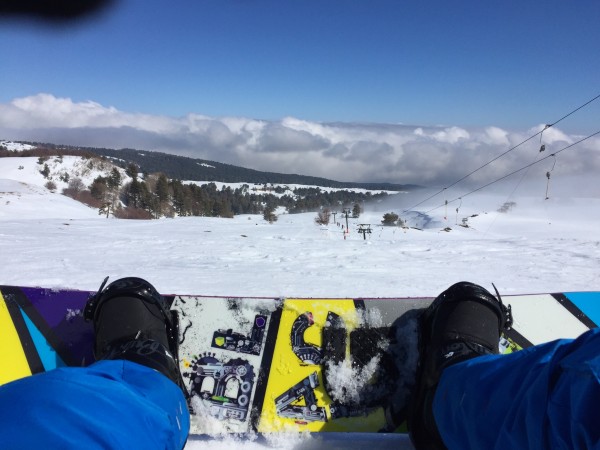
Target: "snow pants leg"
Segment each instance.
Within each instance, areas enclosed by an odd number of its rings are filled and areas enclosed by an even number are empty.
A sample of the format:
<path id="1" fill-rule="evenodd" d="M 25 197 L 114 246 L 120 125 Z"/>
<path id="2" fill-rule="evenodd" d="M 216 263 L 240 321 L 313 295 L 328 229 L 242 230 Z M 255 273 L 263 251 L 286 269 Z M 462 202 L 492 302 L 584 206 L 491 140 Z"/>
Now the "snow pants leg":
<path id="1" fill-rule="evenodd" d="M 449 367 L 443 372 L 434 400 L 434 414 L 438 428 L 445 444 L 450 449 L 530 449 L 600 449 L 600 329 L 592 329 L 574 340 L 560 340 L 530 348 L 508 355 L 492 355 L 475 358 Z"/>
<path id="2" fill-rule="evenodd" d="M 8 449 L 36 449 L 50 448 L 73 449 L 181 449 L 185 444 L 189 430 L 189 414 L 185 398 L 177 385 L 161 374 L 144 366 L 124 360 L 98 362 L 86 368 L 61 368 L 15 381 L 0 387 L 0 447 Z"/>

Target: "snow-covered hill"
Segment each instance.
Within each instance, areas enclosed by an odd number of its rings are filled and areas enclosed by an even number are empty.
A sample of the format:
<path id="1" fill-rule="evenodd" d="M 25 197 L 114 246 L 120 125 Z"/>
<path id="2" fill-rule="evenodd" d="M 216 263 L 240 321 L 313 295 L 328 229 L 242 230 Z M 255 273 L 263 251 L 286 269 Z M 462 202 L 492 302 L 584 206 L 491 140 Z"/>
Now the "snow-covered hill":
<path id="1" fill-rule="evenodd" d="M 19 181 L 28 185 L 38 186 L 54 193 L 61 193 L 76 178 L 85 189 L 90 189 L 93 181 L 100 176 L 105 179 L 111 179 L 113 169 L 119 172 L 120 182 L 118 188 L 120 194 L 114 191 L 110 198 L 111 207 L 110 216 L 115 212 L 115 208 L 126 206 L 117 199 L 123 199 L 126 185 L 132 180 L 118 164 L 125 161 L 114 158 L 87 158 L 76 156 L 54 156 L 50 157 L 10 157 L 0 158 L 0 178 Z M 349 191 L 363 195 L 354 198 L 369 198 L 363 194 L 375 195 L 396 195 L 398 191 L 370 190 L 359 188 L 337 188 L 290 184 L 231 183 L 203 181 L 183 181 L 183 185 L 192 184 L 200 186 L 210 183 L 215 184 L 218 192 L 225 188 L 242 191 L 246 194 L 255 194 L 280 198 L 284 196 L 297 200 L 306 197 L 306 193 L 301 195 L 295 189 L 313 190 L 317 188 L 320 193 L 328 193 L 342 191 Z M 178 215 L 178 211 L 174 206 L 176 200 L 172 197 L 165 207 L 155 208 L 155 199 L 138 198 L 136 202 L 143 203 L 148 216 L 164 215 L 169 217 Z M 10 151 L 30 149 L 28 145 L 6 141 L 0 141 L 0 145 Z M 213 210 L 213 203 L 194 209 L 188 207 L 181 215 L 199 214 L 198 210 L 204 212 Z M 186 200 L 179 199 L 181 205 L 196 202 L 188 190 Z M 150 176 L 150 189 L 154 192 L 157 177 Z M 354 202 L 353 197 L 344 194 L 345 202 Z M 237 201 L 239 207 L 240 197 L 229 200 L 232 203 Z M 117 217 L 126 217 L 130 215 L 122 212 Z M 213 198 L 206 201 L 222 201 Z M 225 210 L 234 208 L 230 204 Z M 10 189 L 4 190 L 9 196 Z M 289 206 L 289 201 L 284 203 Z M 286 206 L 279 209 L 285 210 Z"/>
<path id="2" fill-rule="evenodd" d="M 50 192 L 45 187 L 13 180 L 0 179 L 0 219 L 7 220 L 16 220 L 28 218 L 43 219 L 55 218 L 60 219 L 74 219 L 95 218 L 98 214 L 97 210 L 87 207 L 76 201 L 66 196 Z"/>
<path id="3" fill-rule="evenodd" d="M 0 140 L 0 146 L 5 148 L 10 151 L 19 151 L 33 149 L 34 147 L 33 145 L 10 141 Z"/>
<path id="4" fill-rule="evenodd" d="M 440 209 L 426 214 L 408 216 L 408 225 L 425 229 L 380 227 L 383 211 L 402 209 L 393 204 L 371 206 L 359 219 L 350 219 L 350 233 L 346 239 L 338 225 L 318 226 L 314 223 L 315 213 L 283 214 L 275 224 L 269 224 L 258 215 L 244 215 L 229 219 L 192 217 L 147 221 L 107 220 L 92 209 L 60 194 L 48 192 L 36 158 L 0 158 L 0 244 L 3 255 L 11 255 L 11 264 L 0 269 L 0 282 L 6 284 L 56 286 L 93 289 L 105 275 L 118 276 L 133 274 L 149 278 L 163 292 L 200 293 L 220 295 L 379 296 L 434 295 L 458 279 L 467 279 L 487 285 L 493 280 L 503 292 L 518 293 L 593 289 L 599 287 L 600 237 L 596 231 L 600 213 L 600 200 L 596 198 L 515 198 L 516 206 L 506 214 L 495 211 L 506 198 L 486 195 L 472 197 L 461 206 L 460 215 Z M 61 186 L 58 175 L 67 167 L 88 183 L 103 170 L 91 169 L 80 158 L 64 157 L 63 162 L 48 160 L 53 179 Z M 372 232 L 365 241 L 357 231 L 358 223 L 371 224 Z M 468 217 L 469 229 L 457 225 L 462 217 Z"/>
<path id="5" fill-rule="evenodd" d="M 55 218 L 76 219 L 97 217 L 98 213 L 97 209 L 90 208 L 72 199 L 61 194 L 62 190 L 68 186 L 68 180 L 77 177 L 87 186 L 99 175 L 106 176 L 114 166 L 97 160 L 87 160 L 80 157 L 66 156 L 61 158 L 55 157 L 49 159 L 40 164 L 37 157 L 0 158 L 0 218 Z M 56 185 L 56 189 L 51 190 L 46 187 L 47 181 L 51 181 Z M 50 172 L 47 178 L 41 172 L 46 164 Z"/>

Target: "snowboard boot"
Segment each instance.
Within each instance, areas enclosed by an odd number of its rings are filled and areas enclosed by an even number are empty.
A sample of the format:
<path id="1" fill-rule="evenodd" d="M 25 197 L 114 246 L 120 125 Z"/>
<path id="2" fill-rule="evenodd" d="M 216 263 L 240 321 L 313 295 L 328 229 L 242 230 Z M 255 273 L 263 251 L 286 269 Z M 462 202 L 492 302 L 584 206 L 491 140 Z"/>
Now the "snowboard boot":
<path id="1" fill-rule="evenodd" d="M 409 405 L 408 426 L 411 439 L 417 450 L 425 449 L 433 450 L 446 448 L 441 438 L 436 425 L 433 412 L 433 399 L 443 370 L 452 365 L 478 356 L 499 353 L 499 340 L 502 332 L 512 326 L 512 315 L 510 307 L 505 307 L 497 291 L 497 299 L 481 286 L 467 282 L 459 282 L 440 294 L 424 312 L 420 319 L 420 331 L 419 348 L 420 358 L 417 373 L 417 382 Z"/>
<path id="2" fill-rule="evenodd" d="M 178 318 L 176 313 L 169 311 L 167 303 L 151 284 L 140 278 L 129 277 L 114 281 L 105 288 L 108 276 L 97 293 L 87 301 L 84 312 L 84 320 L 93 322 L 95 334 L 94 355 L 97 360 L 128 360 L 155 369 L 179 385 L 186 395 L 186 391 L 179 368 L 178 351 Z"/>

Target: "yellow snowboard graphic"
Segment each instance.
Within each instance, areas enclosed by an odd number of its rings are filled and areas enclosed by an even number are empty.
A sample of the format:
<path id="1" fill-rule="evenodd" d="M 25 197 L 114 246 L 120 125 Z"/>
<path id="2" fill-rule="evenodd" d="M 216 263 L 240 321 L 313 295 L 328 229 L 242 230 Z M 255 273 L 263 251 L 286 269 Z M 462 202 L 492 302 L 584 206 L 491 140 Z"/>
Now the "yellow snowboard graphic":
<path id="1" fill-rule="evenodd" d="M 2 331 L 2 338 L 0 341 L 0 361 L 4 361 L 0 366 L 0 385 L 32 374 L 23 348 L 6 303 L 0 292 L 0 328 Z"/>
<path id="2" fill-rule="evenodd" d="M 327 299 L 286 299 L 284 303 L 261 415 L 258 425 L 258 432 L 299 431 L 375 431 L 384 424 L 383 408 L 372 409 L 369 414 L 358 417 L 336 417 L 335 404 L 327 393 L 323 382 L 322 351 L 326 343 L 322 342 L 322 332 L 327 323 L 329 314 L 333 313 L 341 318 L 348 333 L 357 328 L 361 319 L 353 300 Z"/>

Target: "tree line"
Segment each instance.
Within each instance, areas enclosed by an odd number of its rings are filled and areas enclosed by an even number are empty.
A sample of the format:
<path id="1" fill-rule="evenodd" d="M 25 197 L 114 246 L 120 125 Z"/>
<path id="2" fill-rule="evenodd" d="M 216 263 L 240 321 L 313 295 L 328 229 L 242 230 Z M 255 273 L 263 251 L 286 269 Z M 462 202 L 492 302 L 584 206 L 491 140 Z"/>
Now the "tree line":
<path id="1" fill-rule="evenodd" d="M 68 186 L 63 193 L 94 208 L 98 208 L 100 214 L 113 215 L 117 217 L 146 219 L 163 217 L 192 216 L 231 217 L 240 214 L 265 214 L 272 222 L 274 211 L 279 207 L 284 207 L 290 214 L 315 211 L 325 208 L 345 208 L 386 197 L 387 193 L 356 192 L 349 190 L 330 191 L 316 187 L 301 187 L 293 189 L 291 194 L 285 194 L 287 187 L 273 186 L 272 182 L 245 184 L 238 188 L 224 187 L 218 189 L 215 183 L 202 184 L 184 183 L 180 179 L 170 178 L 163 172 L 145 173 L 140 166 L 130 161 L 120 170 L 115 166 L 109 175 L 97 177 L 88 187 L 78 178 L 65 174 L 61 181 L 67 182 Z M 57 146 L 48 144 L 44 146 L 38 144 L 36 148 L 14 151 L 10 151 L 0 145 L 0 157 L 28 157 L 37 156 L 41 174 L 48 179 L 47 188 L 55 191 L 56 185 L 49 177 L 49 168 L 45 162 L 51 157 L 61 158 L 68 155 L 83 157 L 85 159 L 106 161 L 105 157 L 99 157 L 90 149 Z M 123 169 L 127 177 L 120 175 Z"/>
<path id="2" fill-rule="evenodd" d="M 268 221 L 277 220 L 272 216 L 278 207 L 284 207 L 291 213 L 314 211 L 321 208 L 342 207 L 379 199 L 388 195 L 384 193 L 363 193 L 344 190 L 332 192 L 327 192 L 318 188 L 295 188 L 292 195 L 288 194 L 282 195 L 287 189 L 283 187 L 264 184 L 244 184 L 237 188 L 226 186 L 219 189 L 215 183 L 202 184 L 186 183 L 176 179 L 170 179 L 163 173 L 140 176 L 138 166 L 130 162 L 125 171 L 127 177 L 123 177 L 116 167 L 107 175 L 96 177 L 89 187 L 84 186 L 80 179 L 72 177 L 63 193 L 98 209 L 100 214 L 113 215 L 120 218 L 145 219 L 180 216 L 202 216 L 230 218 L 240 214 L 263 214 Z"/>

